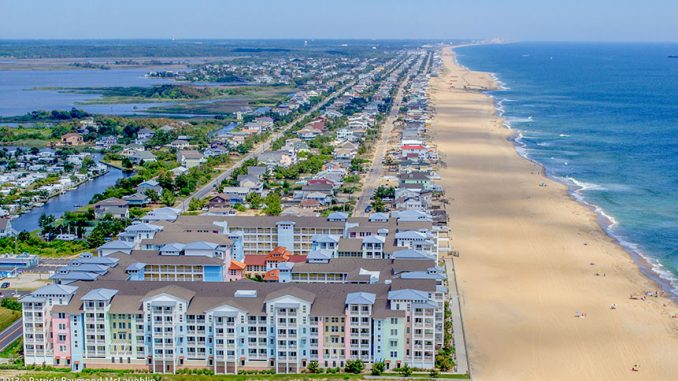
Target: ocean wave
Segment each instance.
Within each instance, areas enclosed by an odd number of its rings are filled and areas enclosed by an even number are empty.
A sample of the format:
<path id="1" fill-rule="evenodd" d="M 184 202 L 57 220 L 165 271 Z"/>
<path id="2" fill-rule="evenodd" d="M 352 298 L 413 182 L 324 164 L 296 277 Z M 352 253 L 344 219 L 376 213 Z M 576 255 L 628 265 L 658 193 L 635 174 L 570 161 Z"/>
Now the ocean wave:
<path id="1" fill-rule="evenodd" d="M 569 136 L 571 135 L 562 133 L 558 135 L 560 136 L 558 137 L 571 137 Z"/>
<path id="2" fill-rule="evenodd" d="M 579 180 L 573 177 L 566 177 L 564 182 L 571 184 L 577 187 L 576 191 L 580 192 L 589 191 L 603 191 L 607 189 L 601 185 L 593 183 L 586 182 L 581 180 Z"/>
<path id="3" fill-rule="evenodd" d="M 511 117 L 507 118 L 510 122 L 515 123 L 532 123 L 534 120 L 532 116 L 528 116 L 527 118 L 523 117 Z"/>

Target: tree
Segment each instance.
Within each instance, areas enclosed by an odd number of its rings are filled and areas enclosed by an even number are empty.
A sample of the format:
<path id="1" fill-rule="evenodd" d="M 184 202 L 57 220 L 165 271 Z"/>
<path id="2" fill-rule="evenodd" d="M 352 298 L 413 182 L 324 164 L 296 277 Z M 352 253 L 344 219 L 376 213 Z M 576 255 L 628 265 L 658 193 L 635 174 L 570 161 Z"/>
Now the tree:
<path id="1" fill-rule="evenodd" d="M 30 233 L 27 232 L 27 231 L 23 231 L 19 233 L 18 232 L 17 239 L 18 241 L 25 242 L 29 240 L 30 238 Z"/>
<path id="2" fill-rule="evenodd" d="M 153 189 L 147 189 L 145 193 L 146 195 L 151 201 L 156 202 L 160 200 L 160 196 L 157 191 L 156 191 Z"/>
<path id="3" fill-rule="evenodd" d="M 167 206 L 173 206 L 176 200 L 174 193 L 166 189 L 164 189 L 162 193 L 161 199 L 163 203 Z"/>
<path id="4" fill-rule="evenodd" d="M 205 204 L 205 201 L 203 200 L 198 199 L 194 197 L 191 200 L 189 203 L 189 211 L 194 211 L 199 210 L 203 208 Z"/>
<path id="5" fill-rule="evenodd" d="M 174 181 L 170 173 L 166 172 L 164 173 L 158 177 L 158 182 L 160 186 L 164 189 L 173 190 L 174 188 Z"/>
<path id="6" fill-rule="evenodd" d="M 64 172 L 73 172 L 74 168 L 75 170 L 75 165 L 72 163 L 68 161 L 64 163 Z"/>
<path id="7" fill-rule="evenodd" d="M 128 158 L 126 157 L 122 159 L 121 164 L 125 169 L 132 169 L 134 165 L 132 161 Z"/>
<path id="8" fill-rule="evenodd" d="M 363 371 L 364 367 L 364 364 L 362 360 L 358 359 L 354 360 L 348 360 L 345 364 L 345 372 L 350 373 L 359 374 Z"/>
<path id="9" fill-rule="evenodd" d="M 264 212 L 268 215 L 280 215 L 282 212 L 282 202 L 280 194 L 276 192 L 270 192 L 264 200 L 265 205 Z"/>
<path id="10" fill-rule="evenodd" d="M 91 156 L 86 156 L 82 161 L 81 169 L 80 169 L 82 173 L 86 173 L 90 168 L 96 164 L 94 160 L 93 160 Z"/>
<path id="11" fill-rule="evenodd" d="M 22 304 L 14 298 L 6 297 L 5 299 L 4 297 L 0 303 L 0 307 L 1 306 L 10 310 L 17 311 L 21 311 L 22 309 Z"/>
<path id="12" fill-rule="evenodd" d="M 96 247 L 103 245 L 105 242 L 105 238 L 104 234 L 100 231 L 95 231 L 94 230 L 90 234 L 87 238 L 88 245 L 93 248 Z"/>
<path id="13" fill-rule="evenodd" d="M 39 227 L 41 228 L 41 232 L 43 235 L 47 235 L 53 232 L 53 227 L 52 225 L 55 221 L 55 217 L 52 215 L 42 214 L 39 219 Z"/>
<path id="14" fill-rule="evenodd" d="M 381 361 L 373 364 L 371 371 L 371 374 L 374 376 L 379 376 L 383 374 L 385 370 L 385 363 L 382 361 Z"/>
<path id="15" fill-rule="evenodd" d="M 375 197 L 373 205 L 375 212 L 379 212 L 379 213 L 387 211 L 386 210 L 384 204 L 381 198 Z"/>
<path id="16" fill-rule="evenodd" d="M 435 367 L 444 372 L 448 371 L 454 367 L 454 362 L 452 359 L 450 351 L 443 348 L 435 357 Z"/>
<path id="17" fill-rule="evenodd" d="M 314 360 L 309 363 L 307 368 L 310 373 L 319 373 L 319 365 L 318 361 Z"/>
<path id="18" fill-rule="evenodd" d="M 256 192 L 252 192 L 248 194 L 247 193 L 246 200 L 250 205 L 251 208 L 255 209 L 259 209 L 263 201 L 263 200 L 262 196 L 258 193 Z"/>

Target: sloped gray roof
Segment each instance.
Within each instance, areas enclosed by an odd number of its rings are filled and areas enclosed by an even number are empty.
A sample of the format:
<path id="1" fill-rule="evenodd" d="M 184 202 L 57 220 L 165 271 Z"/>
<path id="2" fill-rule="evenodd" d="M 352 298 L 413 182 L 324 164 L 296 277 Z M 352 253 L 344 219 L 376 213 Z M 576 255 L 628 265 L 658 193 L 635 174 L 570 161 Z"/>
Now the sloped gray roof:
<path id="1" fill-rule="evenodd" d="M 374 304 L 376 299 L 376 294 L 365 292 L 355 292 L 347 294 L 345 304 L 351 304 L 370 305 Z"/>
<path id="2" fill-rule="evenodd" d="M 412 249 L 407 249 L 403 250 L 399 250 L 392 253 L 391 256 L 392 259 L 413 259 L 430 260 L 434 258 L 420 251 Z"/>
<path id="3" fill-rule="evenodd" d="M 401 290 L 389 291 L 388 294 L 388 300 L 429 300 L 428 294 L 422 291 L 411 289 L 399 289 Z"/>
<path id="4" fill-rule="evenodd" d="M 106 301 L 111 299 L 116 293 L 117 295 L 118 290 L 112 289 L 102 288 L 98 288 L 90 291 L 80 298 L 83 300 Z"/>
<path id="5" fill-rule="evenodd" d="M 99 247 L 99 249 L 122 249 L 129 250 L 133 248 L 134 247 L 134 243 L 118 240 L 113 240 L 106 243 Z"/>
<path id="6" fill-rule="evenodd" d="M 54 284 L 50 284 L 42 287 L 34 291 L 31 295 L 71 295 L 75 293 L 77 289 L 77 287 L 65 285 Z"/>

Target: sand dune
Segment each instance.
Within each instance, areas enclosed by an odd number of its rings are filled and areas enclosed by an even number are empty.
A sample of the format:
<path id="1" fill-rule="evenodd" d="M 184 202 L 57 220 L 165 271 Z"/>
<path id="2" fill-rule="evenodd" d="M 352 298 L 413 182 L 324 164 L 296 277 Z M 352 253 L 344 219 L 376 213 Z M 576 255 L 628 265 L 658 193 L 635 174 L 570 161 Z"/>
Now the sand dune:
<path id="1" fill-rule="evenodd" d="M 569 197 L 565 186 L 544 177 L 539 166 L 518 156 L 509 138 L 511 133 L 496 116 L 492 98 L 472 89 L 489 88 L 497 85 L 488 73 L 471 72 L 456 65 L 451 50 L 445 49 L 446 72 L 432 80 L 432 98 L 436 113 L 431 129 L 445 166 L 439 171 L 449 199 L 453 245 L 462 253 L 456 264 L 473 377 L 480 380 L 678 380 L 678 319 L 671 317 L 678 309 L 670 300 L 660 297 L 649 297 L 646 301 L 630 299 L 630 295 L 648 290 L 658 290 L 658 286 L 642 275 L 633 259 L 600 229 L 592 212 Z M 585 313 L 585 318 L 574 317 L 577 311 Z M 630 370 L 635 364 L 639 365 L 638 373 Z"/>

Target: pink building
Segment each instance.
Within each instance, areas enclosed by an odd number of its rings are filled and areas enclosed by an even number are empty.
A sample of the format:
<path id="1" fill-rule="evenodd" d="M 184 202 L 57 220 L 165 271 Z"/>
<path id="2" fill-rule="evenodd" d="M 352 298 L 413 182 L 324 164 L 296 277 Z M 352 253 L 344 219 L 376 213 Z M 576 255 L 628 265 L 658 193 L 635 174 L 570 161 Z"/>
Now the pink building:
<path id="1" fill-rule="evenodd" d="M 51 339 L 54 350 L 55 365 L 69 365 L 71 360 L 71 349 L 70 319 L 68 315 L 62 312 L 53 312 L 52 315 L 51 325 L 52 337 Z"/>

